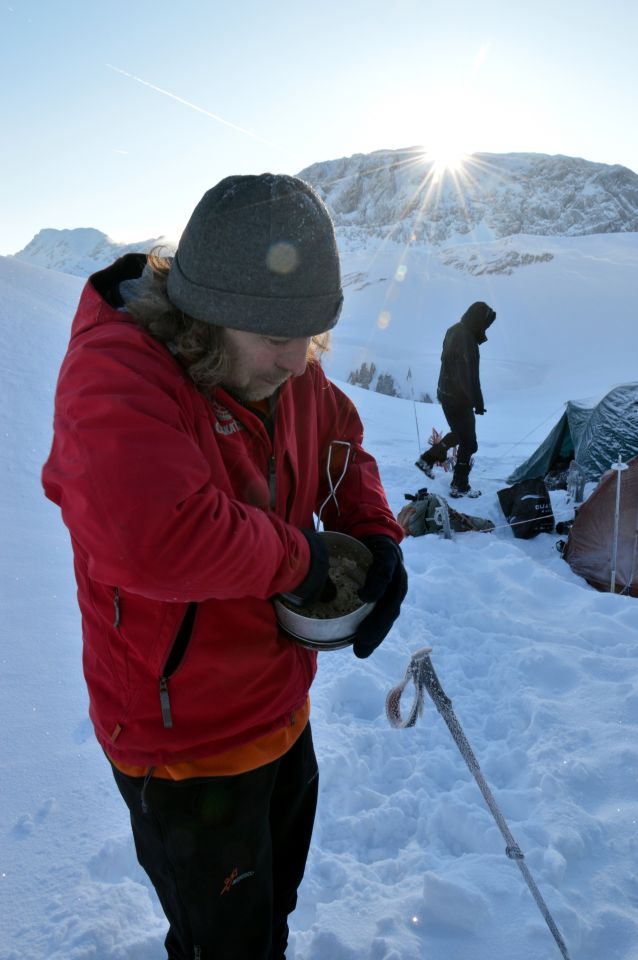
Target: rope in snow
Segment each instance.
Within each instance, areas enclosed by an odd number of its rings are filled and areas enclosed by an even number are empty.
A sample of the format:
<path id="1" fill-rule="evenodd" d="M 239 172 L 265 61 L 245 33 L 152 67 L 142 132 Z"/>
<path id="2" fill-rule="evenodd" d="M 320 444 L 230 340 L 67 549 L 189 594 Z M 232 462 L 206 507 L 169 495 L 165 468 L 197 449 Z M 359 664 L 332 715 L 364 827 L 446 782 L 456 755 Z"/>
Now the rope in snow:
<path id="1" fill-rule="evenodd" d="M 561 417 L 565 406 L 564 403 L 561 409 L 559 408 L 550 414 L 518 440 L 511 443 L 509 447 L 505 449 L 502 455 L 503 458 L 510 453 L 517 447 L 521 445 L 525 441 L 533 434 L 546 424 L 549 420 L 554 420 L 560 412 Z"/>
<path id="2" fill-rule="evenodd" d="M 516 862 L 539 909 L 564 959 L 570 960 L 566 945 L 525 862 L 523 853 L 514 839 L 483 775 L 477 760 L 452 707 L 452 703 L 443 690 L 430 659 L 431 647 L 425 647 L 413 654 L 403 680 L 388 693 L 386 701 L 386 713 L 391 726 L 398 728 L 413 727 L 423 711 L 423 689 L 427 691 L 450 731 L 492 814 L 507 845 L 505 852 L 508 857 Z M 415 699 L 407 719 L 402 719 L 400 709 L 401 697 L 410 680 L 415 684 Z"/>
<path id="3" fill-rule="evenodd" d="M 559 414 L 562 416 L 565 407 L 564 403 L 561 408 L 558 408 L 533 427 L 523 436 L 520 439 L 510 442 L 509 446 L 505 447 L 501 457 L 503 459 L 535 433 L 542 427 L 550 421 L 555 420 Z M 416 405 L 415 407 L 415 417 L 416 415 Z M 418 420 L 417 422 L 417 430 L 418 428 Z"/>
<path id="4" fill-rule="evenodd" d="M 494 523 L 493 530 L 509 529 L 529 523 L 530 519 L 528 518 L 524 520 L 511 522 L 507 521 L 502 523 Z M 567 513 L 553 512 L 554 520 L 559 523 L 564 522 L 569 522 L 574 519 L 574 514 L 572 510 Z M 552 531 L 543 531 L 552 534 Z"/>
<path id="5" fill-rule="evenodd" d="M 508 521 L 496 523 L 492 521 L 493 525 L 489 532 L 508 529 L 512 530 L 514 527 L 530 523 L 529 518 L 523 520 L 510 522 Z M 567 522 L 568 523 L 574 520 L 574 510 L 569 510 L 568 512 L 564 512 L 553 511 L 553 515 L 555 523 Z M 561 535 L 554 527 L 554 531 L 544 531 L 552 535 L 556 534 Z M 458 513 L 462 512 L 455 507 L 451 507 Z M 449 510 L 450 504 L 445 501 Z M 471 516 L 469 513 L 465 516 Z M 442 496 L 441 499 L 446 500 Z"/>

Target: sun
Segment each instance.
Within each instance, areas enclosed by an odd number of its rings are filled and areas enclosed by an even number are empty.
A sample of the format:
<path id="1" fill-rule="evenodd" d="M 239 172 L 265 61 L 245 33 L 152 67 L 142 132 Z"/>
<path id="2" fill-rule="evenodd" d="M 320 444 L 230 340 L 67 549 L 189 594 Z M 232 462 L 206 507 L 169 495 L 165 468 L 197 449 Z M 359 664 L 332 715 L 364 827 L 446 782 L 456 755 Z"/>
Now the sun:
<path id="1" fill-rule="evenodd" d="M 431 171 L 434 179 L 438 179 L 447 174 L 458 176 L 464 172 L 469 155 L 465 150 L 453 144 L 443 144 L 430 146 L 424 150 L 423 158 L 425 162 L 431 164 Z"/>

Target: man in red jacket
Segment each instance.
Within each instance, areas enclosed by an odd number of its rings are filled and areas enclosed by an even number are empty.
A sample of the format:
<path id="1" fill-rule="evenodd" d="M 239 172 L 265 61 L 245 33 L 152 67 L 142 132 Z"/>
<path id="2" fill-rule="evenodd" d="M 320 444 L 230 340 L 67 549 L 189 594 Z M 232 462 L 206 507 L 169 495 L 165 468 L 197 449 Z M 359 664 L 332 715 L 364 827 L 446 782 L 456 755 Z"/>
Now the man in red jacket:
<path id="1" fill-rule="evenodd" d="M 352 402 L 323 375 L 317 359 L 324 335 L 337 321 L 343 300 L 333 223 L 313 188 L 293 177 L 266 175 L 228 178 L 206 193 L 192 214 L 173 258 L 131 254 L 91 277 L 83 291 L 57 385 L 53 445 L 42 475 L 46 495 L 59 505 L 71 536 L 83 629 L 83 664 L 96 736 L 111 763 L 118 788 L 129 808 L 138 858 L 153 883 L 170 925 L 165 945 L 170 960 L 279 960 L 285 956 L 288 914 L 294 909 L 312 832 L 318 780 L 309 722 L 308 691 L 316 670 L 316 654 L 292 640 L 279 627 L 271 599 L 280 593 L 306 603 L 330 591 L 327 554 L 312 520 L 323 503 L 323 525 L 364 541 L 374 555 L 360 598 L 377 604 L 353 637 L 354 655 L 367 658 L 390 631 L 408 587 L 399 545 L 402 535 L 384 496 L 374 459 L 362 447 L 362 425 Z M 329 492 L 341 469 L 338 452 L 349 449 L 348 465 L 334 501 Z"/>

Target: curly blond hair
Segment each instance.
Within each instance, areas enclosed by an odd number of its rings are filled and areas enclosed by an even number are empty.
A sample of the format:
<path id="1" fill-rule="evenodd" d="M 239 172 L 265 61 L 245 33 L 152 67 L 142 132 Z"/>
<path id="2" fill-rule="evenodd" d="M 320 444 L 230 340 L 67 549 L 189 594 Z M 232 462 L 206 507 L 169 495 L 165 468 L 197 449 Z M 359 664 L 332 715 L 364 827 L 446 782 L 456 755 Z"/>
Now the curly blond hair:
<path id="1" fill-rule="evenodd" d="M 164 248 L 152 248 L 147 257 L 147 266 L 152 270 L 152 279 L 139 295 L 126 303 L 126 309 L 143 328 L 156 339 L 170 347 L 171 351 L 179 360 L 198 389 L 205 393 L 222 383 L 228 372 L 229 359 L 225 341 L 224 327 L 216 326 L 193 318 L 174 306 L 168 298 L 166 291 L 166 281 L 172 258 L 163 253 Z M 308 362 L 318 362 L 323 353 L 329 349 L 329 332 L 312 337 L 309 345 Z"/>

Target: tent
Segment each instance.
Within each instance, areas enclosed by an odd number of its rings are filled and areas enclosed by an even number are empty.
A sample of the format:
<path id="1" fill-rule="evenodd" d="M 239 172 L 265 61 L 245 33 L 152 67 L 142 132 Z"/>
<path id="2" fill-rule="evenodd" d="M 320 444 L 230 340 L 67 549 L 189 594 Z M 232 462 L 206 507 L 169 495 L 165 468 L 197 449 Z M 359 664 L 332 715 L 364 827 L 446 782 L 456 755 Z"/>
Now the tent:
<path id="1" fill-rule="evenodd" d="M 559 460 L 566 464 L 575 459 L 586 481 L 596 481 L 620 457 L 623 461 L 638 454 L 638 382 L 617 385 L 594 406 L 578 401 L 568 401 L 564 413 L 549 435 L 530 458 L 517 468 L 508 479 L 509 484 L 537 477 L 545 477 Z"/>
<path id="2" fill-rule="evenodd" d="M 604 474 L 598 485 L 578 510 L 562 554 L 573 570 L 598 589 L 608 591 L 613 587 L 614 591 L 638 597 L 638 455 L 629 461 L 624 470 L 611 470 Z M 619 506 L 617 524 L 616 519 L 616 507 L 617 501 Z"/>

